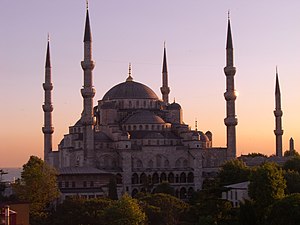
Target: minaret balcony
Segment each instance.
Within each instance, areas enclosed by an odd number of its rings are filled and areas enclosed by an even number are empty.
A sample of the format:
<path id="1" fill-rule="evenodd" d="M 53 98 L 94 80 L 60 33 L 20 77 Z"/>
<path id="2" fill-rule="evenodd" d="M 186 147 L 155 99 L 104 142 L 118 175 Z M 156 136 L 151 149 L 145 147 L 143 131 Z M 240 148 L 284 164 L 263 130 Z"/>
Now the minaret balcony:
<path id="1" fill-rule="evenodd" d="M 274 134 L 277 135 L 283 135 L 283 130 L 279 129 L 281 130 L 274 130 Z"/>
<path id="2" fill-rule="evenodd" d="M 160 88 L 162 94 L 169 94 L 170 92 L 170 88 L 165 86 L 164 86 Z"/>
<path id="3" fill-rule="evenodd" d="M 224 122 L 226 126 L 236 126 L 238 123 L 238 119 L 235 117 L 228 117 L 224 119 Z"/>
<path id="4" fill-rule="evenodd" d="M 52 90 L 53 88 L 53 87 L 52 83 L 43 83 L 43 88 L 45 91 L 48 90 Z"/>
<path id="5" fill-rule="evenodd" d="M 88 70 L 86 69 L 93 70 L 95 66 L 95 65 L 94 61 L 90 60 L 88 61 L 81 61 L 81 65 L 83 70 Z"/>
<path id="6" fill-rule="evenodd" d="M 92 87 L 85 87 L 81 89 L 81 93 L 84 98 L 92 98 L 94 97 L 96 92 L 94 88 Z"/>
<path id="7" fill-rule="evenodd" d="M 232 66 L 227 66 L 224 68 L 224 72 L 226 76 L 234 76 L 236 72 L 236 68 Z"/>
<path id="8" fill-rule="evenodd" d="M 278 109 L 274 110 L 274 113 L 275 117 L 281 117 L 283 115 L 283 111 Z"/>
<path id="9" fill-rule="evenodd" d="M 225 100 L 228 101 L 232 100 L 236 100 L 238 94 L 237 91 L 233 90 L 235 91 L 226 91 L 224 94 Z"/>
<path id="10" fill-rule="evenodd" d="M 44 104 L 42 107 L 44 112 L 52 112 L 53 110 L 53 105 L 51 104 Z"/>
<path id="11" fill-rule="evenodd" d="M 52 134 L 54 131 L 54 127 L 42 127 L 42 132 L 45 134 Z"/>

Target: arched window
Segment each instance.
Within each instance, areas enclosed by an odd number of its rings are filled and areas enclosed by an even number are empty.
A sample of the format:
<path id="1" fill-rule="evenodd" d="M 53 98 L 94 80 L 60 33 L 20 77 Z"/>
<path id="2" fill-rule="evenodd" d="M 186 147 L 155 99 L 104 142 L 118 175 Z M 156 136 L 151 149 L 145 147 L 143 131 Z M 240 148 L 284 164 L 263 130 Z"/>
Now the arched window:
<path id="1" fill-rule="evenodd" d="M 145 173 L 142 173 L 140 176 L 140 183 L 142 184 L 146 184 L 147 182 L 147 177 Z"/>
<path id="2" fill-rule="evenodd" d="M 132 106 L 132 102 L 130 100 L 129 102 L 129 108 L 133 107 Z"/>
<path id="3" fill-rule="evenodd" d="M 176 159 L 175 166 L 176 168 L 180 168 L 181 166 L 181 160 L 179 158 L 177 161 Z"/>
<path id="4" fill-rule="evenodd" d="M 166 159 L 164 162 L 164 167 L 167 168 L 169 167 L 169 161 Z"/>
<path id="5" fill-rule="evenodd" d="M 149 129 L 149 125 L 145 125 L 145 130 L 148 130 Z"/>
<path id="6" fill-rule="evenodd" d="M 180 175 L 180 183 L 186 183 L 186 175 L 183 171 Z"/>
<path id="7" fill-rule="evenodd" d="M 159 168 L 161 167 L 161 157 L 162 156 L 158 155 L 156 157 L 156 167 Z"/>
<path id="8" fill-rule="evenodd" d="M 133 125 L 133 130 L 136 130 L 136 125 Z"/>
<path id="9" fill-rule="evenodd" d="M 160 178 L 161 183 L 162 182 L 167 180 L 167 177 L 165 173 L 161 173 Z"/>
<path id="10" fill-rule="evenodd" d="M 152 177 L 152 183 L 154 184 L 159 183 L 159 177 L 157 173 L 155 172 Z"/>
<path id="11" fill-rule="evenodd" d="M 130 132 L 131 128 L 131 125 L 128 125 L 128 129 Z"/>
<path id="12" fill-rule="evenodd" d="M 183 166 L 184 168 L 188 167 L 188 162 L 185 158 L 185 160 L 183 160 Z"/>
<path id="13" fill-rule="evenodd" d="M 142 161 L 139 159 L 137 159 L 136 162 L 136 168 L 143 168 Z"/>
<path id="14" fill-rule="evenodd" d="M 180 197 L 179 195 L 180 199 L 186 199 L 187 195 L 186 197 L 186 188 L 182 187 L 180 190 Z"/>
<path id="15" fill-rule="evenodd" d="M 144 108 L 146 108 L 146 101 L 144 101 Z"/>
<path id="16" fill-rule="evenodd" d="M 174 175 L 171 171 L 171 173 L 169 173 L 168 178 L 168 182 L 170 183 L 174 183 Z"/>
<path id="17" fill-rule="evenodd" d="M 142 130 L 143 128 L 143 126 L 141 125 L 139 125 L 139 130 Z"/>
<path id="18" fill-rule="evenodd" d="M 194 174 L 191 172 L 189 172 L 187 178 L 187 182 L 189 183 L 193 183 L 194 181 Z"/>
<path id="19" fill-rule="evenodd" d="M 153 168 L 153 161 L 151 159 L 148 163 L 148 168 Z"/>
<path id="20" fill-rule="evenodd" d="M 139 108 L 139 101 L 137 99 L 136 103 L 136 107 Z"/>

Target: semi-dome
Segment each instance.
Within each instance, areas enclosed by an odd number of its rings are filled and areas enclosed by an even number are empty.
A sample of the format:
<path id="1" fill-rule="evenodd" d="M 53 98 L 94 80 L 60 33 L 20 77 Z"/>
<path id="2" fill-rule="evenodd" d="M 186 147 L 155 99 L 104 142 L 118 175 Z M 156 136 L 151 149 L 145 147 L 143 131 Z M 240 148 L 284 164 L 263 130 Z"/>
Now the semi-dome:
<path id="1" fill-rule="evenodd" d="M 165 122 L 163 119 L 152 112 L 148 111 L 141 111 L 134 114 L 125 121 L 125 124 L 164 124 Z"/>
<path id="2" fill-rule="evenodd" d="M 127 79 L 125 82 L 118 84 L 110 89 L 104 96 L 102 100 L 127 99 L 158 99 L 157 95 L 156 95 L 152 89 L 143 84 L 130 80 Z"/>

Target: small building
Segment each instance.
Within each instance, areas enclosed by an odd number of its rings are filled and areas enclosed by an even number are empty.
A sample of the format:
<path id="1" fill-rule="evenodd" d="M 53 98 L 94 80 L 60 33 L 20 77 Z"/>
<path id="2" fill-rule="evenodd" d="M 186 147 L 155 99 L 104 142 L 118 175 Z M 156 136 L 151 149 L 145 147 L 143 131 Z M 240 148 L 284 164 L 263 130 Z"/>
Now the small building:
<path id="1" fill-rule="evenodd" d="M 222 199 L 228 200 L 228 201 L 232 202 L 233 207 L 239 207 L 240 203 L 241 202 L 245 202 L 243 201 L 249 199 L 248 191 L 248 187 L 250 183 L 249 181 L 245 181 L 247 182 L 243 182 L 229 185 L 223 187 L 227 189 L 227 191 L 222 192 Z"/>

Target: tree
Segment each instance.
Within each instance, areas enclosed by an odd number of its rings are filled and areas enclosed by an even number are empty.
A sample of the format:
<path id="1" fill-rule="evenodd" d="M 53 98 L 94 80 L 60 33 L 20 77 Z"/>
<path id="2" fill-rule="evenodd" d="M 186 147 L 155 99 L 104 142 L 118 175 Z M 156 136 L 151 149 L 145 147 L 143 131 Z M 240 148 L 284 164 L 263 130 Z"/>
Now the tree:
<path id="1" fill-rule="evenodd" d="M 297 194 L 293 194 L 286 197 L 276 202 L 272 208 L 269 218 L 268 224 L 273 225 L 292 225 L 299 224 L 300 218 L 300 195 L 298 192 Z"/>
<path id="2" fill-rule="evenodd" d="M 284 153 L 284 157 L 293 156 L 299 156 L 299 153 L 295 150 L 286 150 Z"/>
<path id="3" fill-rule="evenodd" d="M 157 186 L 155 190 L 155 193 L 163 193 L 168 194 L 174 196 L 174 189 L 168 182 L 164 181 L 158 185 Z"/>
<path id="4" fill-rule="evenodd" d="M 278 167 L 275 163 L 266 163 L 256 168 L 252 173 L 250 177 L 249 192 L 249 196 L 261 207 L 266 207 L 270 205 L 276 201 L 274 200 L 280 199 L 284 197 L 284 191 L 286 187 L 286 182 L 284 178 L 282 169 Z"/>
<path id="5" fill-rule="evenodd" d="M 38 220 L 42 219 L 48 214 L 46 209 L 54 200 L 58 198 L 60 193 L 57 185 L 56 178 L 56 173 L 55 169 L 46 164 L 43 160 L 35 156 L 31 156 L 28 162 L 23 165 L 23 170 L 21 173 L 21 180 L 14 185 L 14 189 L 16 194 L 19 199 L 30 203 L 30 218 L 31 224 L 42 224 Z"/>
<path id="6" fill-rule="evenodd" d="M 160 193 L 154 194 L 145 194 L 139 198 L 146 214 L 150 225 L 174 225 L 179 224 L 181 218 L 189 207 L 188 204 L 177 198 L 168 194 Z"/>
<path id="7" fill-rule="evenodd" d="M 225 185 L 226 185 L 243 182 L 248 180 L 249 178 L 250 170 L 245 164 L 242 160 L 237 159 L 233 159 L 228 161 L 223 164 L 221 168 L 218 176 L 220 180 L 220 184 L 224 186 Z"/>
<path id="8" fill-rule="evenodd" d="M 137 200 L 132 198 L 126 194 L 125 194 L 117 201 L 113 201 L 111 205 L 104 210 L 104 220 L 106 225 L 140 225 L 145 224 L 146 218 L 145 214 L 141 209 L 140 205 L 138 204 Z"/>
<path id="9" fill-rule="evenodd" d="M 300 176 L 299 172 L 293 170 L 289 170 L 284 172 L 284 177 L 286 181 L 287 187 L 285 191 L 286 191 L 286 194 L 299 193 L 300 193 Z"/>
<path id="10" fill-rule="evenodd" d="M 288 170 L 292 170 L 296 171 L 300 173 L 300 156 L 295 156 L 285 162 L 283 166 L 283 169 L 287 171 Z"/>
<path id="11" fill-rule="evenodd" d="M 98 225 L 107 225 L 104 216 L 104 210 L 112 204 L 112 200 L 104 198 L 85 199 L 76 197 L 74 198 L 66 199 L 63 203 L 58 205 L 56 210 L 52 216 L 52 224 L 59 225 L 72 224 L 91 225 L 89 224 Z"/>
<path id="12" fill-rule="evenodd" d="M 118 200 L 117 187 L 116 178 L 114 177 L 109 180 L 108 189 L 108 197 L 113 200 Z"/>

